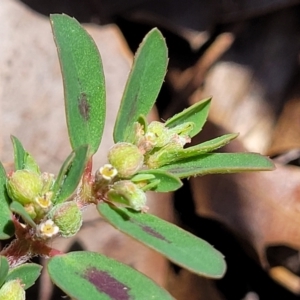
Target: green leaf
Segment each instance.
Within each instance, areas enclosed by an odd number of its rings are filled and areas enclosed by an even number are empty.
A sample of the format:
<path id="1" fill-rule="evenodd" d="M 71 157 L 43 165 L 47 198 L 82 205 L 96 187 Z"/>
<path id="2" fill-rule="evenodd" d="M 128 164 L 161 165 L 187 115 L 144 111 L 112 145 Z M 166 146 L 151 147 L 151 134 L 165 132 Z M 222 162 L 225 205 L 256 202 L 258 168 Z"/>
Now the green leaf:
<path id="1" fill-rule="evenodd" d="M 5 281 L 7 282 L 11 280 L 15 280 L 17 279 L 21 280 L 22 284 L 24 284 L 24 288 L 25 290 L 32 286 L 41 274 L 42 266 L 34 263 L 28 263 L 21 265 L 14 268 L 9 271 L 8 276 L 7 276 Z"/>
<path id="2" fill-rule="evenodd" d="M 22 144 L 15 136 L 11 136 L 12 144 L 13 142 L 14 154 L 14 158 L 15 170 L 22 170 L 24 169 L 29 170 L 38 174 L 40 174 L 39 166 L 38 165 L 34 159 L 24 148 Z"/>
<path id="3" fill-rule="evenodd" d="M 51 190 L 53 193 L 53 198 L 52 200 L 55 204 L 56 197 L 58 196 L 65 179 L 72 165 L 73 161 L 75 157 L 75 153 L 73 150 L 68 157 L 66 159 L 62 165 L 55 181 L 53 186 Z"/>
<path id="4" fill-rule="evenodd" d="M 144 132 L 148 132 L 147 131 L 148 124 L 147 119 L 145 115 L 140 115 L 137 120 L 137 122 L 141 124 L 144 130 Z"/>
<path id="5" fill-rule="evenodd" d="M 184 178 L 197 175 L 201 175 L 221 173 L 235 173 L 242 172 L 272 170 L 274 169 L 274 165 L 270 159 L 259 154 L 255 153 L 211 153 L 209 154 L 205 154 L 194 157 L 172 164 L 166 165 L 160 168 L 165 171 L 169 172 L 180 178 Z"/>
<path id="6" fill-rule="evenodd" d="M 154 104 L 162 85 L 166 72 L 168 59 L 167 58 L 167 48 L 164 39 L 159 30 L 155 28 L 148 33 L 142 42 L 135 56 L 134 62 L 127 82 L 117 117 L 114 129 L 114 142 L 129 141 L 130 136 L 134 129 L 134 122 L 137 122 L 141 114 L 147 116 Z"/>
<path id="7" fill-rule="evenodd" d="M 150 179 L 149 181 L 150 185 L 153 180 L 159 180 L 159 182 L 155 187 L 151 189 L 152 191 L 161 192 L 169 192 L 177 190 L 182 186 L 182 183 L 180 179 L 172 174 L 158 169 L 154 170 L 149 170 L 141 171 L 136 175 L 154 175 L 155 177 L 154 179 Z"/>
<path id="8" fill-rule="evenodd" d="M 11 136 L 14 152 L 14 160 L 15 170 L 20 170 L 24 169 L 26 156 L 26 152 L 23 146 L 19 140 L 14 136 Z"/>
<path id="9" fill-rule="evenodd" d="M 142 174 L 138 173 L 134 175 L 130 180 L 135 183 L 138 183 L 151 180 L 151 179 L 155 179 L 155 176 L 151 174 Z"/>
<path id="10" fill-rule="evenodd" d="M 35 173 L 40 174 L 40 170 L 38 165 L 37 163 L 31 155 L 27 152 L 26 153 L 25 160 L 24 169 L 31 171 Z"/>
<path id="11" fill-rule="evenodd" d="M 211 100 L 211 98 L 208 98 L 198 102 L 167 120 L 165 124 L 166 126 L 167 127 L 172 128 L 185 122 L 192 122 L 194 123 L 194 127 L 192 131 L 190 132 L 189 137 L 193 137 L 201 131 L 203 126 L 205 123 L 208 116 Z"/>
<path id="12" fill-rule="evenodd" d="M 15 213 L 22 217 L 23 220 L 32 227 L 35 228 L 36 226 L 35 222 L 33 220 L 23 206 L 23 205 L 16 201 L 13 201 L 10 205 L 10 210 Z"/>
<path id="13" fill-rule="evenodd" d="M 185 150 L 186 158 L 189 157 L 214 151 L 215 150 L 224 146 L 234 139 L 238 137 L 238 133 L 234 133 L 230 134 L 227 134 L 213 139 L 194 146 L 186 148 Z"/>
<path id="14" fill-rule="evenodd" d="M 226 269 L 226 265 L 222 254 L 205 241 L 176 226 L 150 214 L 138 213 L 124 209 L 109 206 L 107 203 L 99 203 L 97 208 L 101 215 L 112 225 L 119 230 L 127 234 L 153 249 L 159 252 L 175 263 L 197 274 L 209 277 L 216 278 L 222 277 Z"/>
<path id="15" fill-rule="evenodd" d="M 128 266 L 102 255 L 97 253 L 80 251 L 81 252 L 73 252 L 60 256 L 56 256 L 50 259 L 47 267 L 49 275 L 53 282 L 72 298 L 76 299 L 85 300 L 97 299 L 100 300 L 114 300 L 129 299 L 127 300 L 153 299 L 162 300 L 173 299 L 169 293 L 160 287 L 149 278 Z"/>
<path id="16" fill-rule="evenodd" d="M 4 240 L 10 238 L 14 233 L 14 225 L 13 225 L 11 212 L 9 206 L 11 201 L 9 197 L 8 196 L 6 189 L 6 181 L 7 179 L 6 172 L 2 164 L 0 162 L 0 208 L 1 206 L 0 213 L 0 240 Z"/>
<path id="17" fill-rule="evenodd" d="M 88 158 L 89 152 L 89 148 L 86 144 L 74 150 L 69 156 L 64 163 L 59 173 L 58 179 L 55 183 L 53 189 L 54 194 L 53 199 L 53 203 L 57 204 L 63 202 L 69 198 L 73 194 L 77 187 L 80 181 L 84 171 Z"/>
<path id="18" fill-rule="evenodd" d="M 9 270 L 9 265 L 8 261 L 5 256 L 0 256 L 0 287 L 2 286 L 5 281 L 6 278 Z"/>
<path id="19" fill-rule="evenodd" d="M 95 43 L 91 37 L 79 23 L 74 19 L 66 15 L 61 15 L 55 14 L 50 16 L 54 38 L 57 48 L 60 62 L 64 85 L 66 115 L 69 135 L 72 148 L 75 149 L 82 145 L 90 144 L 89 157 L 97 151 L 102 137 L 105 120 L 105 86 L 103 70 L 101 59 Z"/>
<path id="20" fill-rule="evenodd" d="M 200 144 L 191 147 L 185 148 L 178 148 L 178 146 L 167 145 L 156 152 L 149 156 L 147 163 L 149 165 L 153 168 L 159 168 L 162 166 L 169 164 L 173 164 L 182 160 L 212 151 L 225 145 L 238 136 L 238 134 L 229 134 L 222 136 Z"/>

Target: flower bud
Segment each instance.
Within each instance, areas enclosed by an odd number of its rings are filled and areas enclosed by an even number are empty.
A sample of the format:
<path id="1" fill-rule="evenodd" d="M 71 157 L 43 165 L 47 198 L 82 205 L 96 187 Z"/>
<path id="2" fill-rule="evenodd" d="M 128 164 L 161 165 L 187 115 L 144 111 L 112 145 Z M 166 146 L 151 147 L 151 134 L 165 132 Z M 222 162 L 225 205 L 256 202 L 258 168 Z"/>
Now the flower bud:
<path id="1" fill-rule="evenodd" d="M 36 196 L 38 196 L 42 189 L 43 183 L 39 175 L 28 170 L 18 170 L 13 173 L 11 177 L 7 181 L 7 190 L 10 197 L 14 200 L 19 202 L 24 205 L 33 202 Z"/>
<path id="2" fill-rule="evenodd" d="M 170 141 L 171 137 L 168 128 L 166 128 L 164 124 L 160 122 L 156 121 L 154 121 L 149 124 L 147 132 L 148 135 L 151 134 L 155 136 L 155 147 L 159 147 L 158 148 L 162 147 L 167 144 Z"/>
<path id="3" fill-rule="evenodd" d="M 124 142 L 121 142 L 114 145 L 110 150 L 108 154 L 108 159 L 110 164 L 116 168 L 120 177 L 125 178 L 131 177 L 133 175 L 142 168 L 143 164 L 144 158 L 138 147 L 132 144 Z"/>
<path id="4" fill-rule="evenodd" d="M 122 206 L 128 207 L 133 209 L 137 211 L 144 211 L 146 207 L 145 205 L 147 198 L 146 199 L 146 194 L 135 184 L 128 180 L 122 180 L 124 181 L 119 181 L 115 183 L 112 187 L 112 188 L 107 194 L 109 200 L 114 203 L 119 204 Z"/>
<path id="5" fill-rule="evenodd" d="M 174 142 L 170 142 L 170 143 L 166 145 L 157 151 L 147 157 L 147 161 L 146 159 L 145 164 L 148 168 L 152 169 L 156 169 L 160 167 L 173 162 L 177 159 L 180 152 L 184 150 L 180 144 L 181 143 Z"/>
<path id="6" fill-rule="evenodd" d="M 3 285 L 0 290 L 0 299 L 7 300 L 25 300 L 25 291 L 22 285 L 19 280 L 15 279 L 17 280 L 12 280 L 5 283 Z"/>
<path id="7" fill-rule="evenodd" d="M 82 223 L 82 214 L 79 208 L 75 202 L 64 202 L 66 203 L 59 204 L 54 207 L 50 212 L 49 215 L 50 217 L 58 227 L 62 236 L 65 237 L 70 237 L 74 235 L 78 232 L 81 227 Z"/>

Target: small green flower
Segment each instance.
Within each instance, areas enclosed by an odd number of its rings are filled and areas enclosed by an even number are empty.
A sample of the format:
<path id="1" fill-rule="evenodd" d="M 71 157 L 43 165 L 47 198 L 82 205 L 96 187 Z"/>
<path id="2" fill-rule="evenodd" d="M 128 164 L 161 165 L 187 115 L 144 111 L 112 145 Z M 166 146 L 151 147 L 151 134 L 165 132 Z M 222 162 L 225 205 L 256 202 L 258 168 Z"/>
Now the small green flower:
<path id="1" fill-rule="evenodd" d="M 142 168 L 144 159 L 143 155 L 138 148 L 138 147 L 132 144 L 124 142 L 121 142 L 114 145 L 110 150 L 108 154 L 108 159 L 110 164 L 117 169 L 119 177 L 124 178 L 129 178 Z"/>
<path id="2" fill-rule="evenodd" d="M 58 227 L 61 235 L 64 237 L 70 237 L 74 235 L 78 232 L 81 227 L 82 223 L 82 214 L 79 208 L 76 203 L 77 202 L 64 202 L 66 203 L 59 204 L 54 207 L 49 213 L 49 216 Z"/>
<path id="3" fill-rule="evenodd" d="M 43 186 L 43 182 L 41 178 L 38 174 L 28 170 L 18 170 L 12 174 L 10 178 L 8 178 L 7 183 L 7 191 L 10 197 L 14 200 L 19 202 L 24 205 L 24 204 L 28 204 L 34 202 L 35 197 L 36 197 L 41 193 Z"/>
<path id="4" fill-rule="evenodd" d="M 3 285 L 0 290 L 0 299 L 7 300 L 25 300 L 25 291 L 20 281 L 20 280 L 15 279 L 17 280 L 12 280 L 5 283 Z"/>

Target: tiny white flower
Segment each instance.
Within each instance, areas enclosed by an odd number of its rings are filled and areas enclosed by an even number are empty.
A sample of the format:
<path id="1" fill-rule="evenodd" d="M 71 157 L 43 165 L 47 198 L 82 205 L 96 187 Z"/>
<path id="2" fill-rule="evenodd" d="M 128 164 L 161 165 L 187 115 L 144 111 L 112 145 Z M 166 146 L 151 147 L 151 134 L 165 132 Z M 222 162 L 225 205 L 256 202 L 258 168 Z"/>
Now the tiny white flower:
<path id="1" fill-rule="evenodd" d="M 59 229 L 51 219 L 48 219 L 48 220 L 39 224 L 37 228 L 37 235 L 42 238 L 50 238 L 56 235 L 59 231 Z"/>

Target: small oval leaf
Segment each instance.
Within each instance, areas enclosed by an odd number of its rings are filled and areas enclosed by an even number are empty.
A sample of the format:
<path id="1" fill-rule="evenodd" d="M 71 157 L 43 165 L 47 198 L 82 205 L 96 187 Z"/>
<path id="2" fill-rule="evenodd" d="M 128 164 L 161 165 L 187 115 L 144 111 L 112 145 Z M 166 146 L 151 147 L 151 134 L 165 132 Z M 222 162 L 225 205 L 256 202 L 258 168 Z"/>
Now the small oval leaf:
<path id="1" fill-rule="evenodd" d="M 10 205 L 10 210 L 15 213 L 22 217 L 23 220 L 32 227 L 35 228 L 36 226 L 35 222 L 32 219 L 28 213 L 23 206 L 23 205 L 16 201 L 13 201 Z"/>
<path id="2" fill-rule="evenodd" d="M 14 233 L 14 225 L 13 225 L 11 212 L 9 206 L 11 202 L 11 200 L 8 195 L 6 189 L 6 181 L 7 179 L 6 172 L 2 164 L 0 162 L 0 208 L 1 206 L 0 213 L 0 240 L 4 240 L 10 238 Z"/>
<path id="3" fill-rule="evenodd" d="M 194 127 L 189 134 L 190 137 L 193 137 L 201 131 L 203 126 L 205 123 L 208 116 L 211 100 L 211 98 L 208 98 L 198 102 L 167 120 L 165 124 L 166 126 L 167 127 L 172 128 L 185 122 L 192 122 L 194 123 Z"/>
<path id="4" fill-rule="evenodd" d="M 49 275 L 53 282 L 67 294 L 73 298 L 83 300 L 101 299 L 105 300 L 134 300 L 147 299 L 168 300 L 173 299 L 169 293 L 160 287 L 149 278 L 135 270 L 117 261 L 97 253 L 80 251 L 81 252 L 72 252 L 62 256 L 56 256 L 50 259 L 47 267 Z"/>
<path id="5" fill-rule="evenodd" d="M 99 203 L 97 208 L 101 215 L 111 224 L 116 228 L 162 254 L 175 263 L 197 274 L 213 278 L 218 278 L 222 277 L 226 269 L 226 265 L 222 254 L 205 241 L 178 227 L 150 214 L 138 213 L 124 209 L 109 206 L 107 203 Z"/>
<path id="6" fill-rule="evenodd" d="M 158 169 L 154 169 L 156 170 L 149 170 L 141 171 L 136 175 L 151 175 L 155 176 L 155 179 L 149 180 L 149 184 L 153 180 L 159 180 L 159 182 L 152 190 L 151 188 L 152 191 L 161 192 L 169 192 L 177 190 L 182 186 L 182 183 L 180 179 L 172 174 Z"/>
<path id="7" fill-rule="evenodd" d="M 8 276 L 7 276 L 5 281 L 7 282 L 11 280 L 19 279 L 24 286 L 23 287 L 25 290 L 32 286 L 41 274 L 42 266 L 34 263 L 27 263 L 22 265 L 21 265 L 14 268 L 9 271 Z"/>
<path id="8" fill-rule="evenodd" d="M 135 56 L 133 64 L 125 89 L 118 113 L 114 129 L 114 141 L 116 142 L 126 141 L 130 142 L 131 133 L 134 131 L 134 122 L 137 122 L 141 115 L 147 116 L 154 104 L 162 85 L 166 72 L 168 59 L 167 56 L 167 49 L 164 38 L 158 29 L 154 28 L 144 38 Z"/>
<path id="9" fill-rule="evenodd" d="M 166 165 L 160 168 L 163 170 L 171 173 L 180 178 L 186 178 L 191 176 L 211 174 L 224 173 L 234 173 L 254 171 L 265 171 L 274 169 L 274 165 L 270 159 L 266 157 L 256 153 L 209 153 L 190 158 L 173 164 Z"/>
<path id="10" fill-rule="evenodd" d="M 6 279 L 9 269 L 9 265 L 8 261 L 5 256 L 0 256 L 0 287 L 2 286 Z"/>
<path id="11" fill-rule="evenodd" d="M 103 131 L 105 120 L 105 86 L 102 62 L 96 45 L 92 38 L 80 24 L 74 19 L 66 15 L 61 15 L 55 14 L 50 16 L 53 33 L 59 56 L 64 85 L 65 103 L 67 122 L 70 140 L 73 150 L 82 145 L 90 145 L 90 156 L 96 152 L 100 143 Z"/>

